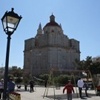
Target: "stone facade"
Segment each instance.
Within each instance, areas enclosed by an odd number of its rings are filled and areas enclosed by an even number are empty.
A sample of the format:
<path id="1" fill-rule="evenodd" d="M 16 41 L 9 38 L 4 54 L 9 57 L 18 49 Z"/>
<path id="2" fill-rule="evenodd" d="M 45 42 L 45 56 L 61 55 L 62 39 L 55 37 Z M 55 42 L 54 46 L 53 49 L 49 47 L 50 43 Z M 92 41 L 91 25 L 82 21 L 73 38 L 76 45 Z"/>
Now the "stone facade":
<path id="1" fill-rule="evenodd" d="M 74 39 L 69 39 L 67 35 L 64 34 L 62 29 L 61 25 L 60 25 L 55 21 L 55 17 L 56 16 L 52 15 L 50 17 L 50 22 L 45 25 L 43 29 L 42 28 L 40 23 L 38 30 L 37 31 L 36 37 L 25 40 L 24 57 L 24 73 L 30 74 L 33 75 L 37 75 L 47 73 L 49 73 L 50 70 L 53 69 L 61 71 L 64 70 L 74 70 L 76 68 L 75 63 L 75 59 L 80 60 L 80 52 L 79 41 L 78 41 Z"/>

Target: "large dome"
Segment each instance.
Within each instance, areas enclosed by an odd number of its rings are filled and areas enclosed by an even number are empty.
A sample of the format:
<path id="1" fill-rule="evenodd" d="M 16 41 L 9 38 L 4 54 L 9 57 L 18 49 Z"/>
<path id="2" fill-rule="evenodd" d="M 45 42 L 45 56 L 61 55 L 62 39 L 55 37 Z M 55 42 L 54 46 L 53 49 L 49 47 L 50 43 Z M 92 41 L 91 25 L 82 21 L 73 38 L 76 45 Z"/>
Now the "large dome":
<path id="1" fill-rule="evenodd" d="M 50 22 L 45 25 L 44 27 L 51 26 L 56 26 L 60 27 L 60 25 L 56 22 L 55 21 L 55 16 L 52 14 L 50 17 Z"/>

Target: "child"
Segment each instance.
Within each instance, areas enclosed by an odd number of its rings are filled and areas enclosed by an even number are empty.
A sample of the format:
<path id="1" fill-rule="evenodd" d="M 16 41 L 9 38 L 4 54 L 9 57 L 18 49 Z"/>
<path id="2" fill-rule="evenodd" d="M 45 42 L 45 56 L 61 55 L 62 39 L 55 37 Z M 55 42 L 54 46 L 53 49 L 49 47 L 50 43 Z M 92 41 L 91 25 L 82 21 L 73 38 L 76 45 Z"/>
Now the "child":
<path id="1" fill-rule="evenodd" d="M 66 84 L 63 90 L 63 94 L 64 93 L 66 89 L 67 96 L 67 100 L 72 100 L 72 91 L 74 93 L 73 85 L 71 83 L 71 79 L 70 81 L 69 79 L 68 84 Z"/>

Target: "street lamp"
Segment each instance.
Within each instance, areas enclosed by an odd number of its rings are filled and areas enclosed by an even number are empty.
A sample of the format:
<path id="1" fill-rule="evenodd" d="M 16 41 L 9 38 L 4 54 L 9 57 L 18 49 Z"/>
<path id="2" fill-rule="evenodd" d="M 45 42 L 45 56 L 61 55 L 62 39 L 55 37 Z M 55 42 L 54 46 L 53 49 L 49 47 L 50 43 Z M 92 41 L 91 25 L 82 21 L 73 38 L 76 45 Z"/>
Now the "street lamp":
<path id="1" fill-rule="evenodd" d="M 3 100 L 6 100 L 7 96 L 6 94 L 7 90 L 8 75 L 8 70 L 9 62 L 9 58 L 10 46 L 10 42 L 11 36 L 17 28 L 20 21 L 22 17 L 15 13 L 14 12 L 14 8 L 12 8 L 12 10 L 8 12 L 7 10 L 4 15 L 1 19 L 3 28 L 6 34 L 8 35 L 7 40 L 6 56 L 5 62 L 5 66 L 4 81 L 4 89 L 3 96 Z"/>

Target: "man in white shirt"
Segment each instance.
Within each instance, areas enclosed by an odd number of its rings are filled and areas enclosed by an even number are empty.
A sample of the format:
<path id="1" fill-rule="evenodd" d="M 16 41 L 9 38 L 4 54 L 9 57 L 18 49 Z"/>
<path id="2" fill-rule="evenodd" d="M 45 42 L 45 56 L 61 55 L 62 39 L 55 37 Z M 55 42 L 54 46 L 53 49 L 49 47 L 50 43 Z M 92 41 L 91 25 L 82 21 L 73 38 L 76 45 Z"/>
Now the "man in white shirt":
<path id="1" fill-rule="evenodd" d="M 82 97 L 82 89 L 84 85 L 84 83 L 82 79 L 80 77 L 77 83 L 77 85 L 79 89 L 79 95 L 81 99 Z"/>

